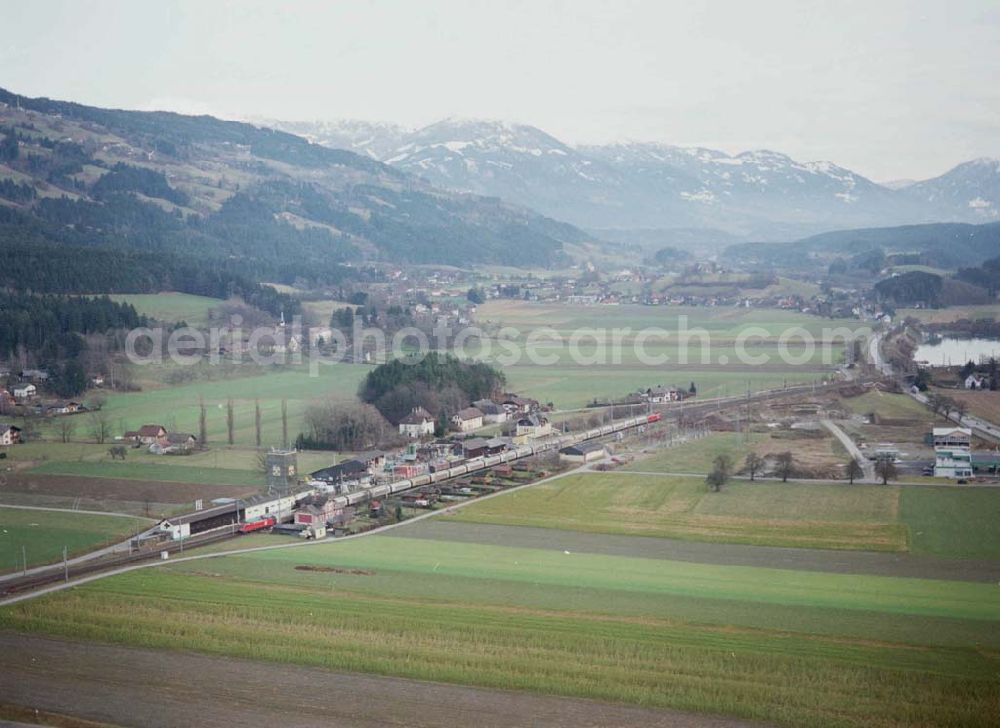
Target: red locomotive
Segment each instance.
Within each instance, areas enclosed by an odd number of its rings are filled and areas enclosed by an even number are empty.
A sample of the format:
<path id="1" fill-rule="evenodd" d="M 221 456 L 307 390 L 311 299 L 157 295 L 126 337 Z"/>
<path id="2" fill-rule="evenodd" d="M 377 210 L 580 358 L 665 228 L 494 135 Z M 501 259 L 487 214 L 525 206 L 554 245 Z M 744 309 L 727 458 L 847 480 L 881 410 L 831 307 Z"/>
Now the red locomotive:
<path id="1" fill-rule="evenodd" d="M 276 523 L 276 519 L 272 516 L 264 516 L 254 520 L 241 523 L 239 527 L 239 532 L 245 534 L 273 527 Z"/>

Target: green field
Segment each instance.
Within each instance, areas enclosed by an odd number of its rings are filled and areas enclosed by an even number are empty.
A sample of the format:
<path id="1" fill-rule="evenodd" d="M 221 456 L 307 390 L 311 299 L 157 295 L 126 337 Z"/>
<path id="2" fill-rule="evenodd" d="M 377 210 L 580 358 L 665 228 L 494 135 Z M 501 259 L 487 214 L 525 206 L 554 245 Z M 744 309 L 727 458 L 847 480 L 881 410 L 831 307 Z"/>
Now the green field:
<path id="1" fill-rule="evenodd" d="M 382 536 L 353 541 L 182 564 L 107 579 L 0 611 L 0 625 L 12 629 L 151 647 L 182 649 L 315 666 L 727 714 L 786 725 L 989 725 L 996 712 L 1000 606 L 994 585 L 716 566 L 638 558 Z"/>
<path id="2" fill-rule="evenodd" d="M 149 423 L 162 424 L 170 430 L 198 434 L 199 399 L 206 403 L 209 444 L 223 444 L 226 439 L 226 401 L 233 398 L 235 410 L 235 443 L 239 445 L 254 445 L 254 399 L 259 400 L 262 412 L 264 446 L 281 444 L 281 400 L 287 400 L 289 423 L 289 438 L 293 439 L 302 429 L 302 416 L 309 402 L 317 398 L 330 397 L 346 401 L 355 399 L 358 385 L 371 367 L 358 364 L 340 364 L 321 368 L 317 376 L 311 376 L 306 365 L 253 370 L 253 375 L 220 380 L 198 381 L 170 387 L 110 395 L 104 408 L 116 428 L 125 431 Z M 85 420 L 80 426 L 83 431 L 86 427 Z"/>
<path id="3" fill-rule="evenodd" d="M 94 477 L 107 477 L 168 482 L 201 483 L 216 485 L 265 485 L 264 474 L 259 472 L 206 467 L 197 467 L 168 464 L 156 464 L 113 461 L 91 462 L 77 462 L 54 461 L 37 466 L 30 472 L 37 473 Z M 169 461 L 176 460 L 180 458 L 163 458 Z"/>
<path id="4" fill-rule="evenodd" d="M 183 321 L 192 326 L 207 326 L 209 322 L 209 311 L 222 305 L 223 301 L 213 298 L 174 292 L 149 294 L 117 294 L 110 296 L 114 301 L 131 304 L 141 314 L 163 323 L 174 323 Z"/>
<path id="5" fill-rule="evenodd" d="M 64 546 L 70 556 L 88 551 L 100 546 L 119 541 L 152 522 L 148 519 L 8 508 L 0 507 L 0 571 L 13 571 L 23 566 L 22 553 L 26 554 L 29 567 L 53 562 L 62 558 Z"/>
<path id="6" fill-rule="evenodd" d="M 929 553 L 953 558 L 1000 559 L 1000 490 L 992 488 L 931 487 L 906 487 L 902 489 L 901 518 L 910 526 L 912 551 L 916 553 Z"/>
<path id="7" fill-rule="evenodd" d="M 571 474 L 525 490 L 473 504 L 455 514 L 455 519 L 472 522 L 554 528 L 591 532 L 666 537 L 694 540 L 781 546 L 887 551 L 902 551 L 907 549 L 907 528 L 898 519 L 899 488 L 857 488 L 828 484 L 731 481 L 721 493 L 709 493 L 701 477 L 676 477 L 618 473 Z"/>
<path id="8" fill-rule="evenodd" d="M 702 397 L 781 387 L 786 384 L 822 381 L 842 358 L 842 336 L 823 331 L 841 328 L 863 331 L 867 328 L 858 321 L 825 320 L 796 312 L 764 309 L 714 308 L 708 307 L 580 306 L 495 300 L 479 307 L 476 322 L 495 337 L 502 327 L 514 328 L 519 334 L 490 339 L 490 355 L 473 346 L 466 350 L 469 355 L 483 355 L 486 360 L 506 352 L 505 345 L 522 354 L 518 362 L 504 368 L 512 387 L 562 407 L 580 407 L 596 398 L 621 397 L 630 391 L 659 384 L 686 385 L 694 381 Z M 788 344 L 789 352 L 804 359 L 802 363 L 786 363 L 779 358 L 778 336 L 791 327 L 800 327 L 816 338 L 811 357 L 795 337 Z M 551 358 L 551 363 L 540 364 L 527 359 L 528 333 L 545 328 L 562 338 L 558 343 L 540 335 L 533 346 L 539 358 Z M 755 334 L 745 342 L 745 352 L 753 357 L 766 356 L 769 361 L 759 364 L 740 362 L 735 342 L 742 331 Z M 598 330 L 599 336 L 581 335 L 578 349 L 583 362 L 571 358 L 568 345 L 574 334 L 583 330 Z M 637 341 L 652 360 L 642 362 L 635 351 Z M 708 333 L 707 347 L 696 331 L 701 329 Z M 617 338 L 611 331 L 622 331 Z"/>

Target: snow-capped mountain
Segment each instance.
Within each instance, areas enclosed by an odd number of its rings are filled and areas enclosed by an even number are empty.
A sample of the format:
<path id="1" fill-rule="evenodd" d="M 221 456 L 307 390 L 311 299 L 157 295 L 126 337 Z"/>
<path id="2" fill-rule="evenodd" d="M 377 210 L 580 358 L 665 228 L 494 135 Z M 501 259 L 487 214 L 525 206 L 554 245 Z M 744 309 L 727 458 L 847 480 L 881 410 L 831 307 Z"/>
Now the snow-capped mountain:
<path id="1" fill-rule="evenodd" d="M 989 222 L 1000 220 L 1000 159 L 980 158 L 957 166 L 943 175 L 908 186 L 901 191 L 918 202 L 948 215 L 947 219 L 954 219 L 972 222 Z"/>
<path id="2" fill-rule="evenodd" d="M 734 155 L 711 149 L 681 147 L 655 143 L 624 143 L 599 146 L 571 146 L 535 127 L 498 121 L 448 119 L 413 131 L 390 125 L 359 122 L 297 123 L 271 122 L 279 128 L 300 134 L 320 144 L 351 149 L 421 176 L 438 186 L 494 196 L 541 211 L 546 215 L 592 229 L 711 229 L 744 239 L 771 240 L 793 239 L 827 230 L 944 221 L 981 222 L 996 219 L 1000 204 L 1000 163 L 991 159 L 966 163 L 938 178 L 893 189 L 830 162 L 801 162 L 774 151 L 756 150 Z"/>

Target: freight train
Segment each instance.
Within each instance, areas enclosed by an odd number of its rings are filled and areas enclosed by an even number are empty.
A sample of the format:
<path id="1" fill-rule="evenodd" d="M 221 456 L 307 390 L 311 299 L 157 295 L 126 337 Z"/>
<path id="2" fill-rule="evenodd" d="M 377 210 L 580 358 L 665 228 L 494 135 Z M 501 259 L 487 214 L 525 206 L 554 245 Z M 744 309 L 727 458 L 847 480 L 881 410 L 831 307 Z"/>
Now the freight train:
<path id="1" fill-rule="evenodd" d="M 555 450 L 581 442 L 611 435 L 631 428 L 644 426 L 659 421 L 663 415 L 659 413 L 653 413 L 618 421 L 580 433 L 550 437 L 535 443 L 519 445 L 498 454 L 478 457 L 450 468 L 369 488 L 333 498 L 336 504 L 344 507 L 356 505 L 372 499 L 377 500 L 412 489 L 433 484 L 523 458 Z"/>

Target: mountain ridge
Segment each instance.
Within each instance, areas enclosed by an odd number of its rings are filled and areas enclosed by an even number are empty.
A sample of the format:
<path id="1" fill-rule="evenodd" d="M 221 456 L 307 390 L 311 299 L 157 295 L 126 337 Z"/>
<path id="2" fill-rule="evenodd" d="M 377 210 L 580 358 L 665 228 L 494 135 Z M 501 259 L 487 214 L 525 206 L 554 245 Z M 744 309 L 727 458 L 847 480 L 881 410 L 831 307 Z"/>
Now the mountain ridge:
<path id="1" fill-rule="evenodd" d="M 587 229 L 711 228 L 747 240 L 790 240 L 835 229 L 953 221 L 979 223 L 1000 219 L 1000 167 L 987 158 L 963 163 L 934 178 L 901 185 L 881 184 L 831 161 L 802 162 L 775 150 L 758 149 L 732 154 L 704 147 L 683 147 L 660 142 L 629 141 L 598 145 L 570 145 L 532 125 L 490 120 L 450 118 L 415 129 L 393 127 L 393 138 L 381 147 L 380 161 L 419 175 L 438 186 L 502 198 Z M 329 145 L 357 143 L 350 138 L 314 135 L 318 142 Z M 378 135 L 378 126 L 351 121 L 368 136 Z M 286 122 L 270 122 L 282 129 Z"/>

